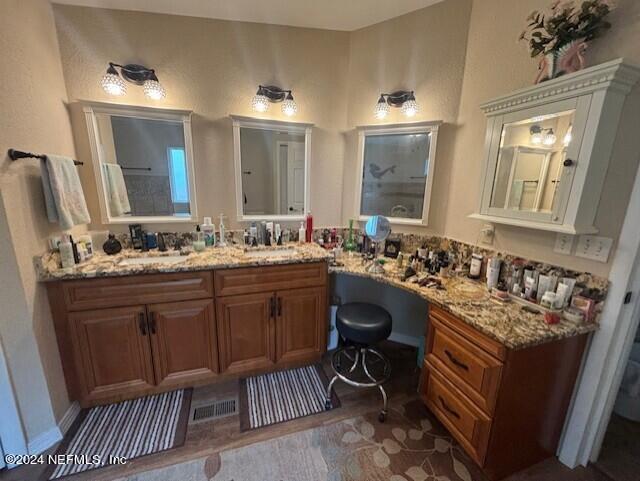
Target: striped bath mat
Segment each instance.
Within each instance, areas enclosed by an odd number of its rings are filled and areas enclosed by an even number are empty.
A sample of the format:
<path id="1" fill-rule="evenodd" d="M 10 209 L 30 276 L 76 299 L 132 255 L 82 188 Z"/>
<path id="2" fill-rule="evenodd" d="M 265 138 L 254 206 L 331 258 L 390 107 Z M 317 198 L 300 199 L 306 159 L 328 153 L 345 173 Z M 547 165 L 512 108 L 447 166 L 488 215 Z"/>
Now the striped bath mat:
<path id="1" fill-rule="evenodd" d="M 328 381 L 326 376 L 320 365 L 312 365 L 300 368 L 292 369 L 252 377 L 241 380 L 240 398 L 240 426 L 242 431 L 254 429 L 295 419 L 325 411 L 325 394 Z M 339 407 L 340 403 L 334 391 L 332 398 L 332 408 Z"/>
<path id="2" fill-rule="evenodd" d="M 61 462 L 50 466 L 45 479 L 55 479 L 114 464 L 120 464 L 124 461 L 162 451 L 182 445 L 185 441 L 189 410 L 191 402 L 192 388 L 154 395 L 113 404 L 86 409 L 82 411 L 63 440 L 55 455 Z"/>

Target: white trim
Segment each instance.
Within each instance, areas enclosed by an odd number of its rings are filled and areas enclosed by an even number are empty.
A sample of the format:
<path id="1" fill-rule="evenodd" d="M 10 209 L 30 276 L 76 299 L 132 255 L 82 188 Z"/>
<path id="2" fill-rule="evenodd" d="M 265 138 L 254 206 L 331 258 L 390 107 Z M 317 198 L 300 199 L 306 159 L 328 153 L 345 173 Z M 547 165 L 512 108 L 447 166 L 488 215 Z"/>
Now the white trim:
<path id="1" fill-rule="evenodd" d="M 7 367 L 1 340 L 0 341 L 0 413 L 2 413 L 2 418 L 0 424 L 0 439 L 2 446 L 2 451 L 6 454 L 24 455 L 28 454 L 26 437 L 23 428 L 18 407 L 10 377 Z M 6 466 L 10 469 L 16 466 L 15 464 L 9 464 Z"/>
<path id="2" fill-rule="evenodd" d="M 115 104 L 92 102 L 82 102 L 85 117 L 98 196 L 102 224 L 160 223 L 194 223 L 198 218 L 195 179 L 195 165 L 193 153 L 191 125 L 191 111 L 170 109 L 163 109 Z M 105 181 L 101 164 L 103 163 L 102 152 L 98 145 L 98 127 L 96 113 L 163 121 L 182 122 L 183 126 L 185 155 L 187 166 L 187 174 L 189 186 L 189 196 L 190 214 L 186 216 L 129 216 L 111 217 L 106 199 Z"/>
<path id="3" fill-rule="evenodd" d="M 640 216 L 640 170 L 637 174 L 609 276 L 611 283 L 600 321 L 600 328 L 593 337 L 581 374 L 572 409 L 568 417 L 562 442 L 558 453 L 560 461 L 570 467 L 586 464 L 597 457 L 632 344 L 635 330 L 638 326 L 640 310 L 640 224 L 637 220 Z M 627 292 L 632 292 L 633 302 L 629 304 L 624 304 L 624 299 Z"/>
<path id="4" fill-rule="evenodd" d="M 470 218 L 480 220 L 485 222 L 502 224 L 539 230 L 569 234 L 573 235 L 580 234 L 594 234 L 598 232 L 597 228 L 593 226 L 576 227 L 569 225 L 547 223 L 541 223 L 534 221 L 506 217 L 502 217 L 494 215 L 487 215 L 478 213 L 474 213 L 467 216 Z"/>
<path id="5" fill-rule="evenodd" d="M 286 129 L 288 132 L 305 135 L 305 157 L 304 161 L 305 175 L 304 184 L 305 188 L 304 213 L 311 212 L 310 172 L 311 162 L 311 141 L 313 124 L 252 118 L 238 115 L 229 115 L 232 120 L 233 134 L 236 210 L 238 222 L 265 221 L 300 221 L 305 219 L 305 215 L 288 215 L 284 214 L 272 215 L 245 215 L 243 210 L 242 171 L 240 133 L 240 127 L 273 131 Z"/>
<path id="6" fill-rule="evenodd" d="M 369 136 L 410 133 L 426 133 L 430 134 L 429 152 L 427 160 L 427 175 L 424 194 L 422 215 L 420 219 L 390 217 L 389 221 L 394 224 L 428 226 L 428 220 L 435 167 L 438 130 L 443 121 L 424 121 L 419 122 L 379 125 L 370 125 L 358 126 L 358 169 L 356 178 L 354 216 L 361 221 L 366 221 L 370 216 L 362 215 L 361 210 L 365 139 Z"/>
<path id="7" fill-rule="evenodd" d="M 392 332 L 388 339 L 395 342 L 406 345 L 414 347 L 419 347 L 421 342 L 422 337 L 411 336 L 404 334 Z"/>
<path id="8" fill-rule="evenodd" d="M 55 426 L 40 434 L 28 442 L 28 450 L 30 455 L 41 454 L 53 446 L 53 445 L 62 440 L 63 436 L 58 426 Z"/>
<path id="9" fill-rule="evenodd" d="M 75 400 L 69 407 L 59 422 L 58 427 L 62 434 L 65 435 L 79 414 L 81 410 L 79 403 Z"/>

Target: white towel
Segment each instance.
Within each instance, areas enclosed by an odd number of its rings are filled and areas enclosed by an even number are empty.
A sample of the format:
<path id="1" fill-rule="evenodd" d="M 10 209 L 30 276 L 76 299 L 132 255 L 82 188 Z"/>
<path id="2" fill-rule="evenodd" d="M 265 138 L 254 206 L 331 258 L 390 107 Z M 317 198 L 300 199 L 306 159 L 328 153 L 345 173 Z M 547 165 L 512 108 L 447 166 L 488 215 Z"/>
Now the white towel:
<path id="1" fill-rule="evenodd" d="M 110 212 L 111 216 L 121 216 L 125 214 L 131 214 L 131 210 L 130 203 L 122 170 L 118 164 L 112 163 L 102 163 L 105 179 L 105 183 Z"/>
<path id="2" fill-rule="evenodd" d="M 89 223 L 91 221 L 79 176 L 73 159 L 64 156 L 52 155 L 47 155 L 46 159 L 41 161 L 41 175 L 48 219 L 53 223 L 58 223 L 64 231 L 76 225 Z"/>

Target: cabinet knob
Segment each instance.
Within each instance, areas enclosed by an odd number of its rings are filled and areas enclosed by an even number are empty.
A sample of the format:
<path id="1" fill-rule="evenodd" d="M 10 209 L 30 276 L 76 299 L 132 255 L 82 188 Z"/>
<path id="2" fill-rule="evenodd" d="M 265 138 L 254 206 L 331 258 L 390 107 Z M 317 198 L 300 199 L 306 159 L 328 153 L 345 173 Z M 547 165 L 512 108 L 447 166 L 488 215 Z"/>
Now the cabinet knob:
<path id="1" fill-rule="evenodd" d="M 572 166 L 574 163 L 575 162 L 571 159 L 568 159 L 568 158 L 564 160 L 563 165 L 566 167 Z"/>

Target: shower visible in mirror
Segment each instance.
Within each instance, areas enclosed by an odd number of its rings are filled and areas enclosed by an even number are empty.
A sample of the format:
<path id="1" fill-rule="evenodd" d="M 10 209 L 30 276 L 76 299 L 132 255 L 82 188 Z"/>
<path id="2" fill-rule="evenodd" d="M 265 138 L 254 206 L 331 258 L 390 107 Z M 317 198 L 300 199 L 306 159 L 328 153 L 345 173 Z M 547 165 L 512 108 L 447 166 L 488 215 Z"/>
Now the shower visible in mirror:
<path id="1" fill-rule="evenodd" d="M 391 226 L 389 221 L 386 217 L 379 215 L 374 215 L 369 218 L 365 226 L 365 233 L 370 240 L 374 243 L 374 257 L 372 263 L 367 268 L 367 272 L 374 274 L 384 274 L 385 272 L 383 266 L 377 259 L 380 247 L 391 233 Z"/>

